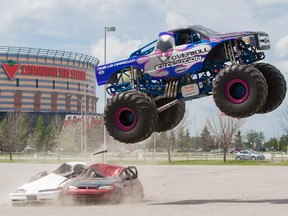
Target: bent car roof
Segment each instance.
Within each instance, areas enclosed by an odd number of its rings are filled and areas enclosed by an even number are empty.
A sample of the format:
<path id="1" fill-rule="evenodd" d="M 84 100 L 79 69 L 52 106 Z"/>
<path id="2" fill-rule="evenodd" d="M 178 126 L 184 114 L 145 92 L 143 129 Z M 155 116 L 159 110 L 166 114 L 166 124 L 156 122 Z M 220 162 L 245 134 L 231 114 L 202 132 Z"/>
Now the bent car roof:
<path id="1" fill-rule="evenodd" d="M 105 176 L 115 176 L 119 175 L 124 168 L 123 166 L 107 164 L 98 163 L 96 164 L 90 165 L 90 169 L 91 167 L 92 169 L 100 174 L 104 175 Z"/>

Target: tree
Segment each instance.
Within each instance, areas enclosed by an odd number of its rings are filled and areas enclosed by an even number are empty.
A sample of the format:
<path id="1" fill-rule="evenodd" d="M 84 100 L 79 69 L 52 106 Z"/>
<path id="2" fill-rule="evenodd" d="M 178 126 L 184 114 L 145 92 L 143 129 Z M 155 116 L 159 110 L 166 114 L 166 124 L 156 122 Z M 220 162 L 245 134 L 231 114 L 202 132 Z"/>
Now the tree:
<path id="1" fill-rule="evenodd" d="M 8 112 L 5 117 L 2 121 L 0 125 L 1 132 L 0 133 L 0 142 L 1 146 L 5 151 L 9 152 L 10 157 L 10 161 L 13 161 L 12 154 L 15 151 L 22 151 L 24 147 L 25 146 L 26 146 L 28 132 L 27 121 L 27 113 L 17 112 Z"/>
<path id="2" fill-rule="evenodd" d="M 220 113 L 218 116 L 210 116 L 206 121 L 206 125 L 211 134 L 212 134 L 217 142 L 223 149 L 223 161 L 226 162 L 226 155 L 228 151 L 228 149 L 232 141 L 232 139 L 235 134 L 240 128 L 244 122 L 244 120 L 242 119 L 238 119 L 227 116 Z"/>
<path id="3" fill-rule="evenodd" d="M 242 149 L 243 147 L 243 140 L 240 129 L 236 134 L 235 136 L 234 143 L 234 151 L 237 149 Z"/>
<path id="4" fill-rule="evenodd" d="M 249 147 L 252 148 L 258 148 L 256 147 L 260 148 L 265 139 L 265 137 L 263 133 L 264 132 L 259 132 L 259 133 L 253 130 L 249 130 L 251 131 L 247 132 L 246 137 L 247 135 L 247 140 L 249 144 Z"/>
<path id="5" fill-rule="evenodd" d="M 215 145 L 214 139 L 211 135 L 208 129 L 207 125 L 205 125 L 204 128 L 203 127 L 200 137 L 201 135 L 201 142 L 203 151 L 209 151 L 213 149 Z"/>
<path id="6" fill-rule="evenodd" d="M 63 121 L 60 115 L 55 115 L 50 123 L 48 127 L 47 134 L 46 142 L 44 146 L 45 150 L 46 151 L 51 150 L 56 147 L 59 149 L 58 147 L 59 143 L 59 138 L 62 131 L 63 125 Z"/>

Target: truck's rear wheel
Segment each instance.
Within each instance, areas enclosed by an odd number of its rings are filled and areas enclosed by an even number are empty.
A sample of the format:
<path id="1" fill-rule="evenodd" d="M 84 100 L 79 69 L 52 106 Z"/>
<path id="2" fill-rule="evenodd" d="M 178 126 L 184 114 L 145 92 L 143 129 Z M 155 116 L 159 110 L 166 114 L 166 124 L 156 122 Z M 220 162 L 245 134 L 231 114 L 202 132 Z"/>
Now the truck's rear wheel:
<path id="1" fill-rule="evenodd" d="M 146 95 L 140 92 L 131 91 L 120 93 L 109 100 L 104 112 L 104 122 L 107 130 L 112 137 L 117 140 L 121 142 L 128 143 L 134 143 L 139 142 L 149 137 L 154 131 L 155 126 L 158 118 L 158 114 L 154 102 Z"/>
<path id="2" fill-rule="evenodd" d="M 275 67 L 274 66 L 267 63 L 257 63 L 253 65 L 264 75 L 264 76 L 268 85 L 268 96 L 266 102 L 260 111 L 256 112 L 259 113 L 267 113 L 272 111 L 278 107 L 281 104 L 285 97 L 287 88 L 286 87 L 286 82 L 284 77 L 282 73 Z"/>
<path id="3" fill-rule="evenodd" d="M 155 127 L 155 132 L 162 132 L 173 129 L 175 127 L 180 123 L 184 116 L 185 112 L 185 103 L 184 101 L 180 101 L 180 102 L 159 113 L 158 116 L 158 120 Z M 160 107 L 172 101 L 173 100 L 169 99 L 164 98 L 155 102 L 157 107 Z"/>
<path id="4" fill-rule="evenodd" d="M 256 68 L 250 65 L 241 65 L 235 64 L 227 67 L 221 70 L 217 76 L 213 84 L 213 97 L 216 104 L 221 111 L 227 115 L 232 117 L 241 118 L 248 117 L 260 111 L 264 105 L 266 101 L 268 93 L 268 86 L 264 77 L 260 71 Z"/>

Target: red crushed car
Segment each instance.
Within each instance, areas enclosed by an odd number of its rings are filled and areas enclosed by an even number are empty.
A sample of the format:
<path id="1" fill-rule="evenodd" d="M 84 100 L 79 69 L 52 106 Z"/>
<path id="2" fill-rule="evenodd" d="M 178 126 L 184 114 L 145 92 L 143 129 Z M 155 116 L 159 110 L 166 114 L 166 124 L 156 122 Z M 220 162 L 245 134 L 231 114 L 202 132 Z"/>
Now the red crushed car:
<path id="1" fill-rule="evenodd" d="M 117 165 L 105 164 L 101 163 L 97 163 L 89 166 L 79 177 L 74 179 L 67 185 L 66 192 L 67 195 L 72 197 L 74 201 L 79 202 L 83 202 L 101 200 L 108 200 L 114 203 L 118 203 L 124 199 L 122 198 L 133 198 L 133 200 L 142 200 L 144 196 L 143 190 L 143 186 L 138 178 L 138 172 L 135 166 L 131 166 L 125 167 Z"/>

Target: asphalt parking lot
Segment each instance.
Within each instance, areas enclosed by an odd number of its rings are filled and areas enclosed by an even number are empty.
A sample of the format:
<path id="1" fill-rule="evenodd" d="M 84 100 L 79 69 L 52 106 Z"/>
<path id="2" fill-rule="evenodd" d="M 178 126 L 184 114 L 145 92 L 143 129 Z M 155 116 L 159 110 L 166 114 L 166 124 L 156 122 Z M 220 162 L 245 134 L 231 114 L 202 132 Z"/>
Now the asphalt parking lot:
<path id="1" fill-rule="evenodd" d="M 55 216 L 103 215 L 107 216 L 122 215 L 128 216 L 153 215 L 161 216 L 188 215 L 213 215 L 226 216 L 243 215 L 280 216 L 288 214 L 288 194 L 287 189 L 288 167 L 275 166 L 271 167 L 257 166 L 149 166 L 142 165 L 137 167 L 139 171 L 139 176 L 145 189 L 145 197 L 143 202 L 139 203 L 124 203 L 117 205 L 107 204 L 103 204 L 84 206 L 69 206 L 50 205 L 15 207 L 11 205 L 9 198 L 9 194 L 28 180 L 30 176 L 44 170 L 52 170 L 58 166 L 54 164 L 21 164 L 14 163 L 10 164 L 0 164 L 0 180 L 1 184 L 0 199 L 0 216 L 28 215 Z"/>

